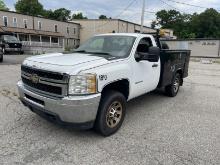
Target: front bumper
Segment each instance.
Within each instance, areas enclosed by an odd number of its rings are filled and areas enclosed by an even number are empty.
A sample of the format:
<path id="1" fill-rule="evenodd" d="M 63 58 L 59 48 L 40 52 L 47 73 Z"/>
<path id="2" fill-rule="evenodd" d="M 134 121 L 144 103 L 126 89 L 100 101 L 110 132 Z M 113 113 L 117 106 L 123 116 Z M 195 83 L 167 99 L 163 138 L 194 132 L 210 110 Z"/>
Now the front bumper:
<path id="1" fill-rule="evenodd" d="M 22 50 L 22 48 L 13 48 L 7 47 L 6 46 L 5 51 L 10 52 L 21 52 Z"/>
<path id="2" fill-rule="evenodd" d="M 66 125 L 84 126 L 89 127 L 87 128 L 92 127 L 97 115 L 98 108 L 101 96 L 101 94 L 97 94 L 85 96 L 74 96 L 61 98 L 52 98 L 44 96 L 41 95 L 35 92 L 33 92 L 27 89 L 24 84 L 20 81 L 17 84 L 20 97 L 20 99 L 24 105 L 26 105 L 34 112 L 38 114 L 43 117 L 47 116 L 51 119 L 55 119 L 58 123 Z"/>

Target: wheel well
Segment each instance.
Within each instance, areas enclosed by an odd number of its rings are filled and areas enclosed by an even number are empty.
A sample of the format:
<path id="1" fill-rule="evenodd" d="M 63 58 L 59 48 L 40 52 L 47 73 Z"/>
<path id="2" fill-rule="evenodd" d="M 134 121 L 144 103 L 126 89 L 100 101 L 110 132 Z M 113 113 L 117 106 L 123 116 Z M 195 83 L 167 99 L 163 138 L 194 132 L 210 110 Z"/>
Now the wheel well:
<path id="1" fill-rule="evenodd" d="M 126 79 L 122 79 L 124 80 L 118 80 L 120 81 L 113 82 L 109 84 L 103 88 L 102 93 L 103 93 L 108 90 L 114 90 L 118 91 L 124 95 L 126 99 L 128 99 L 129 93 L 129 81 Z"/>
<path id="2" fill-rule="evenodd" d="M 180 84 L 182 87 L 183 83 L 183 72 L 181 69 L 177 70 L 176 74 L 177 73 L 179 73 L 181 78 L 181 84 Z"/>

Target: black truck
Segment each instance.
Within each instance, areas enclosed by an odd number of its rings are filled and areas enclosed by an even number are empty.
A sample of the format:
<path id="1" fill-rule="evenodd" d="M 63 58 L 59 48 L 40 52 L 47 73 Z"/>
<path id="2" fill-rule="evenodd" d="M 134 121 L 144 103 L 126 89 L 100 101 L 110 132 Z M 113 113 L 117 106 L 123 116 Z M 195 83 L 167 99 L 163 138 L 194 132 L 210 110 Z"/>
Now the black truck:
<path id="1" fill-rule="evenodd" d="M 23 54 L 24 52 L 22 48 L 22 44 L 20 40 L 18 38 L 11 34 L 0 34 L 0 43 L 3 54 L 5 54 L 11 52 L 16 52 L 20 54 Z"/>

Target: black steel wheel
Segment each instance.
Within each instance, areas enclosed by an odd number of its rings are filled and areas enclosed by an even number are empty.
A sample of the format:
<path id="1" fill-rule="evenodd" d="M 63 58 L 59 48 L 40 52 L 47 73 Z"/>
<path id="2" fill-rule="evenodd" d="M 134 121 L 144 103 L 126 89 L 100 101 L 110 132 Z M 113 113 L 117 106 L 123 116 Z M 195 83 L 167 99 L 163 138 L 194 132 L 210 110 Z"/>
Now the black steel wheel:
<path id="1" fill-rule="evenodd" d="M 174 97 L 178 94 L 181 83 L 181 77 L 179 73 L 176 73 L 174 77 L 173 78 L 172 83 L 166 87 L 165 86 L 165 91 L 166 95 L 171 96 L 169 97 Z"/>

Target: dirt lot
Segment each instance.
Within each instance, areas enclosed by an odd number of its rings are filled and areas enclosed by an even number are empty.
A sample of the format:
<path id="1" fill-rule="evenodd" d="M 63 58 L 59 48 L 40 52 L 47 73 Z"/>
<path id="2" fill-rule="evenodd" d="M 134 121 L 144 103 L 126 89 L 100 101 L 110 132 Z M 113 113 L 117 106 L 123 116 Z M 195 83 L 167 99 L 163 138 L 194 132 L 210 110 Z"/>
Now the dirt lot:
<path id="1" fill-rule="evenodd" d="M 0 164 L 46 164 L 129 164 L 147 164 L 151 165 L 158 164 L 173 164 L 180 165 L 185 164 L 189 165 L 202 164 L 220 164 L 220 64 L 202 64 L 198 62 L 190 62 L 190 76 L 185 81 L 178 96 L 174 98 L 170 98 L 165 96 L 159 92 L 154 92 L 141 97 L 129 102 L 127 114 L 125 121 L 119 132 L 110 137 L 104 138 L 91 131 L 76 131 L 58 126 L 44 120 L 28 110 L 19 102 L 16 87 L 16 83 L 20 78 L 20 65 L 12 63 L 10 61 L 0 66 L 0 115 Z"/>

